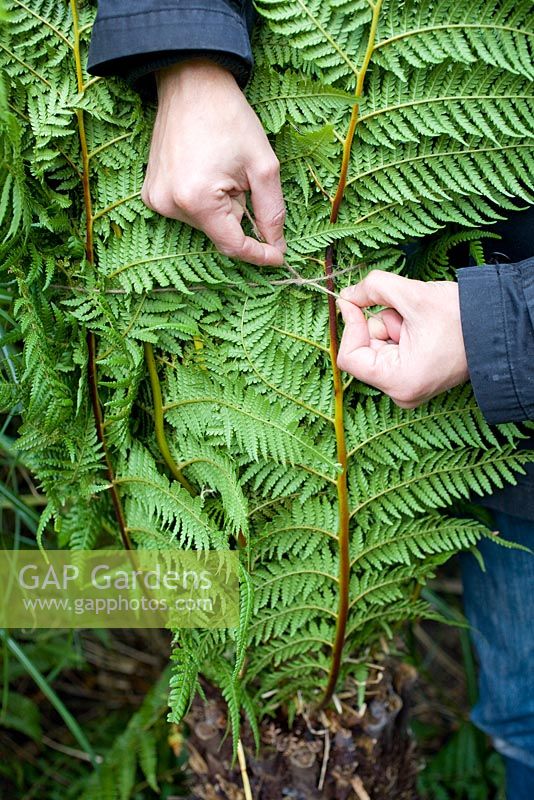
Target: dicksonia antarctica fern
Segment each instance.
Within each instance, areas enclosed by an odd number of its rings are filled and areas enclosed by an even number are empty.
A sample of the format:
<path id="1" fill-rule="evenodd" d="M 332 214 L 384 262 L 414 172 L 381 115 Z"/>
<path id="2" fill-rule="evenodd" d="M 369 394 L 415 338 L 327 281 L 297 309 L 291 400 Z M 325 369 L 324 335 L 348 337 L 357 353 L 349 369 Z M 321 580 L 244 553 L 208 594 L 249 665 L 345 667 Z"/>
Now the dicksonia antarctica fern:
<path id="1" fill-rule="evenodd" d="M 374 647 L 398 623 L 426 612 L 417 592 L 439 563 L 488 534 L 481 524 L 449 513 L 452 503 L 514 481 L 527 456 L 516 448 L 522 433 L 514 424 L 491 429 L 480 415 L 469 387 L 451 391 L 415 411 L 406 411 L 336 369 L 338 326 L 334 301 L 312 286 L 284 284 L 285 269 L 259 269 L 221 257 L 200 233 L 151 213 L 139 199 L 154 110 L 120 82 L 88 76 L 85 63 L 94 3 L 9 0 L 0 49 L 7 110 L 1 122 L 0 252 L 18 326 L 5 332 L 4 342 L 20 344 L 15 375 L 3 370 L 0 397 L 6 409 L 16 406 L 22 418 L 19 445 L 48 499 L 38 535 L 46 540 L 53 520 L 61 546 L 91 548 L 112 540 L 127 547 L 238 547 L 242 557 L 240 626 L 237 630 L 176 632 L 170 718 L 180 720 L 204 675 L 221 687 L 236 736 L 242 709 L 253 720 L 301 694 L 306 701 L 326 705 L 336 689 L 356 679 Z M 342 274 L 325 282 L 330 289 L 354 282 L 374 267 L 409 273 L 406 243 L 433 237 L 416 273 L 426 278 L 452 276 L 447 252 L 460 241 L 480 256 L 478 229 L 532 202 L 534 166 L 533 21 L 531 0 L 469 0 L 455 4 L 441 0 L 259 0 L 262 22 L 255 36 L 256 68 L 247 94 L 280 157 L 287 208 L 288 263 L 305 278 Z"/>

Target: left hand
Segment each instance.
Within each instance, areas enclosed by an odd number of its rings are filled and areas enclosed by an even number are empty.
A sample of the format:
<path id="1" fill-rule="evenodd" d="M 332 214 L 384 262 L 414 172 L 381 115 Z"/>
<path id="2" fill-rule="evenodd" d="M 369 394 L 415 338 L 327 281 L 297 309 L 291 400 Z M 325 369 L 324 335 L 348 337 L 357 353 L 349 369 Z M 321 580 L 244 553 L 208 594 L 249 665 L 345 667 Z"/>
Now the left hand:
<path id="1" fill-rule="evenodd" d="M 461 325 L 458 288 L 456 283 L 447 281 L 425 282 L 405 278 L 392 273 L 374 270 L 359 284 L 344 289 L 338 302 L 345 326 L 339 350 L 337 363 L 340 368 L 389 395 L 397 405 L 403 408 L 414 408 L 442 392 L 468 380 L 469 376 Z M 384 305 L 388 308 L 367 319 L 361 309 L 372 305 Z"/>
<path id="2" fill-rule="evenodd" d="M 184 222 L 203 231 L 224 255 L 257 265 L 283 265 L 286 246 L 284 235 L 285 208 L 280 179 L 279 163 L 260 122 L 231 73 L 226 69 L 205 59 L 195 58 L 157 71 L 158 105 L 146 175 L 141 194 L 144 203 L 159 214 Z M 257 227 L 264 241 L 245 235 L 241 225 L 248 190 L 250 194 Z"/>

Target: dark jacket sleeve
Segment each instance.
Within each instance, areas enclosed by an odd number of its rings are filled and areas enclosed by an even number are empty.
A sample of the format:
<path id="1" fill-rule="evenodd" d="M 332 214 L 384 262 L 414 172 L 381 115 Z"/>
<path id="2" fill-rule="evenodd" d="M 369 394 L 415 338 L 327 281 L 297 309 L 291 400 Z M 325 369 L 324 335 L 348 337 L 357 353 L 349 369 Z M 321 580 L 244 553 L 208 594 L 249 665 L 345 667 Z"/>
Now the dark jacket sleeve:
<path id="1" fill-rule="evenodd" d="M 476 399 L 483 414 L 489 423 L 534 420 L 534 257 L 516 263 L 471 267 L 458 270 L 461 320 L 470 376 Z"/>
<path id="2" fill-rule="evenodd" d="M 252 68 L 250 37 L 254 21 L 253 3 L 248 0 L 99 0 L 97 15 L 93 29 L 88 58 L 88 72 L 103 76 L 114 75 L 124 77 L 135 83 L 155 70 L 187 58 L 202 56 L 209 58 L 231 70 L 241 86 L 246 83 Z"/>

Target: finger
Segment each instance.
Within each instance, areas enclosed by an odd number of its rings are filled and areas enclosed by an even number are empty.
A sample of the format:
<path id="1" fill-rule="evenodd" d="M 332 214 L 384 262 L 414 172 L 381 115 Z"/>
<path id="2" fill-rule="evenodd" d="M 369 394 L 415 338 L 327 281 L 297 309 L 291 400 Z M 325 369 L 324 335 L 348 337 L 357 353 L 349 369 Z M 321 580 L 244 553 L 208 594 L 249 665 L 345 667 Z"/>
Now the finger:
<path id="1" fill-rule="evenodd" d="M 386 326 L 379 314 L 368 317 L 368 327 L 371 340 L 380 340 L 387 341 L 390 337 Z"/>
<path id="2" fill-rule="evenodd" d="M 382 389 L 381 383 L 378 377 L 377 364 L 378 351 L 369 345 L 354 348 L 351 338 L 350 330 L 346 328 L 343 334 L 337 358 L 337 365 L 340 369 L 345 371 L 362 381 L 377 388 Z"/>
<path id="3" fill-rule="evenodd" d="M 356 305 L 347 301 L 340 297 L 337 301 L 337 305 L 341 313 L 345 326 L 345 331 L 350 325 L 351 336 L 354 338 L 355 346 L 361 346 L 368 345 L 370 337 L 367 321 L 361 309 Z"/>
<path id="4" fill-rule="evenodd" d="M 371 339 L 389 340 L 395 343 L 399 344 L 403 318 L 393 309 L 386 309 L 376 314 L 369 318 L 368 322 Z"/>
<path id="5" fill-rule="evenodd" d="M 376 359 L 376 353 L 371 349 L 369 330 L 366 318 L 359 307 L 342 299 L 338 299 L 337 304 L 340 310 L 345 326 L 339 348 L 337 360 L 338 367 L 352 374 L 359 379 L 369 382 L 369 376 L 372 374 Z"/>
<path id="6" fill-rule="evenodd" d="M 365 383 L 376 388 L 390 396 L 395 396 L 401 373 L 399 360 L 398 345 L 378 340 L 372 340 L 370 345 L 351 350 L 349 346 L 344 348 L 342 339 L 337 361 L 338 367 Z"/>
<path id="7" fill-rule="evenodd" d="M 341 341 L 337 361 L 338 367 L 350 373 L 360 380 L 387 393 L 395 383 L 399 373 L 399 350 L 398 345 L 381 340 L 370 338 L 369 324 L 359 306 L 339 298 L 338 304 L 345 322 L 345 327 Z"/>
<path id="8" fill-rule="evenodd" d="M 263 243 L 245 235 L 237 218 L 232 212 L 228 211 L 217 214 L 203 224 L 202 229 L 213 242 L 219 251 L 226 256 L 260 266 L 267 265 L 274 265 L 279 266 L 283 264 L 284 257 L 280 250 L 267 243 Z"/>
<path id="9" fill-rule="evenodd" d="M 286 250 L 286 244 L 284 236 L 285 206 L 281 185 L 278 161 L 274 157 L 267 165 L 249 173 L 248 177 L 250 188 L 252 205 L 256 224 L 265 242 L 275 247 L 283 254 Z"/>
<path id="10" fill-rule="evenodd" d="M 399 276 L 393 273 L 377 270 L 373 270 L 359 283 L 342 290 L 341 295 L 344 299 L 363 307 L 375 305 L 385 305 L 397 310 L 404 316 L 406 312 L 413 308 L 414 303 L 419 300 L 421 292 L 424 288 L 424 283 Z"/>

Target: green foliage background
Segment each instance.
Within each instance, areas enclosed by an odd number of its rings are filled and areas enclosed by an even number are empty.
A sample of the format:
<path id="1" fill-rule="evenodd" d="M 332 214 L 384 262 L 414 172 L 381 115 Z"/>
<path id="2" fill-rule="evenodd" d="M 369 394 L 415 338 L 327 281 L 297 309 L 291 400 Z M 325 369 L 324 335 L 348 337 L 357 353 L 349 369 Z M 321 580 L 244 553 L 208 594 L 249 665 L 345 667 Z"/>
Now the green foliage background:
<path id="1" fill-rule="evenodd" d="M 17 446 L 49 501 L 36 532 L 40 541 L 77 549 L 132 542 L 135 547 L 238 547 L 242 554 L 242 610 L 239 630 L 177 632 L 171 693 L 171 720 L 182 718 L 203 674 L 222 688 L 236 739 L 242 708 L 252 721 L 283 703 L 293 708 L 298 690 L 307 701 L 327 701 L 331 689 L 356 681 L 376 645 L 396 624 L 426 612 L 418 592 L 438 564 L 489 533 L 480 523 L 448 513 L 452 503 L 512 481 L 528 456 L 515 448 L 522 434 L 514 424 L 488 428 L 467 386 L 451 392 L 410 413 L 337 371 L 332 364 L 332 305 L 313 287 L 279 285 L 288 272 L 235 263 L 218 254 L 201 234 L 149 212 L 139 198 L 154 110 L 120 82 L 89 77 L 84 68 L 95 6 L 91 3 L 9 0 L 0 51 L 7 110 L 1 124 L 0 253 L 15 323 L 7 322 L 3 343 L 12 355 L 3 365 L 0 402 L 23 417 Z M 264 20 L 255 40 L 256 69 L 247 96 L 271 136 L 281 164 L 287 207 L 288 263 L 306 278 L 322 276 L 325 246 L 335 247 L 335 269 L 345 270 L 337 288 L 378 267 L 433 278 L 454 277 L 447 257 L 451 246 L 464 241 L 480 259 L 479 228 L 533 201 L 533 24 L 531 0 L 470 0 L 463 2 L 336 0 L 263 0 L 257 5 Z M 345 193 L 336 222 L 329 221 L 356 91 L 361 88 Z M 406 244 L 441 232 L 438 239 L 407 265 Z M 343 402 L 335 404 L 334 382 L 342 383 Z"/>

